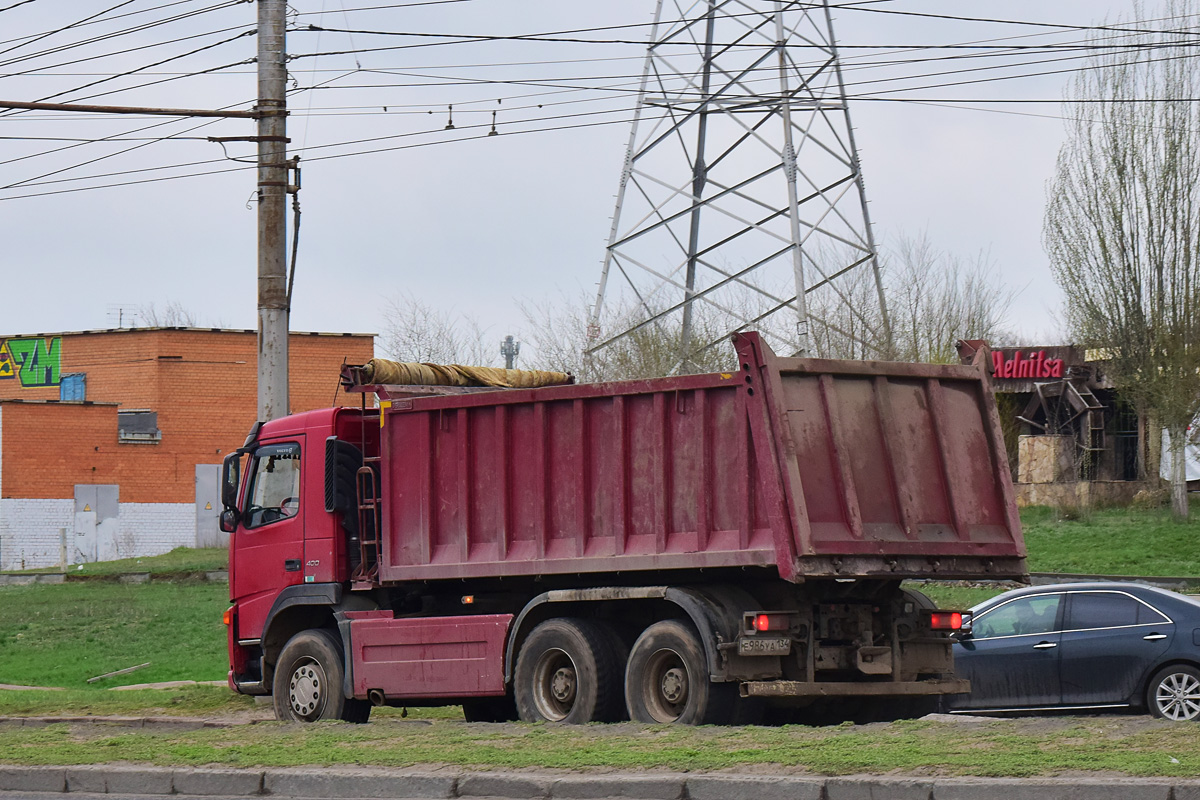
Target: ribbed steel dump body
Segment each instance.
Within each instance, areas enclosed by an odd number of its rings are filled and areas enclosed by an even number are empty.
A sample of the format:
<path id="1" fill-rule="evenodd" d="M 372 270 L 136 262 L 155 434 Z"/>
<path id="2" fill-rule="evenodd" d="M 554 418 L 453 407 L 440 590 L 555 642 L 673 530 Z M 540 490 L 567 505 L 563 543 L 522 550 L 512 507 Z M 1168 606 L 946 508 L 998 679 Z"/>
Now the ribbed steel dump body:
<path id="1" fill-rule="evenodd" d="M 1024 547 L 993 399 L 981 373 L 970 367 L 776 358 L 754 333 L 735 336 L 741 371 L 652 380 L 395 400 L 385 412 L 382 439 L 383 554 L 378 575 L 381 581 L 572 573 L 598 573 L 774 565 L 783 579 L 797 581 L 809 576 L 1015 577 L 1024 573 Z"/>

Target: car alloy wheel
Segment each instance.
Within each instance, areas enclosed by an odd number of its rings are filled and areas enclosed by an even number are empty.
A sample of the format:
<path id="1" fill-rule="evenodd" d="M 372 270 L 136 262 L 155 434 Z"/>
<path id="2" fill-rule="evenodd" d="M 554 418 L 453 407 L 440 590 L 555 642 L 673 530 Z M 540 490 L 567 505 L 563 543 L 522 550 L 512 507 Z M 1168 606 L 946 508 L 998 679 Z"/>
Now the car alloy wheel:
<path id="1" fill-rule="evenodd" d="M 1151 709 L 1154 715 L 1173 721 L 1191 721 L 1200 718 L 1200 674 L 1193 668 L 1182 665 L 1165 669 L 1157 675 L 1151 685 Z"/>

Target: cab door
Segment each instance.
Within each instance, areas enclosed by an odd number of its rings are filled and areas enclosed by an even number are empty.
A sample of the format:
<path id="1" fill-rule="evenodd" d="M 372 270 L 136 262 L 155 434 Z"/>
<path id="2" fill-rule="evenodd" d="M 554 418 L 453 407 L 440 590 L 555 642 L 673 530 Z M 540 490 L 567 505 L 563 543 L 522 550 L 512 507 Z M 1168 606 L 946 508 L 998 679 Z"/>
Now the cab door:
<path id="1" fill-rule="evenodd" d="M 304 436 L 299 434 L 280 441 L 259 444 L 252 454 L 247 467 L 248 477 L 240 513 L 240 521 L 230 549 L 234 560 L 232 596 L 238 605 L 238 638 L 243 641 L 260 638 L 267 615 L 278 593 L 284 588 L 303 582 L 304 534 L 303 516 L 299 513 L 304 477 L 301 470 Z"/>

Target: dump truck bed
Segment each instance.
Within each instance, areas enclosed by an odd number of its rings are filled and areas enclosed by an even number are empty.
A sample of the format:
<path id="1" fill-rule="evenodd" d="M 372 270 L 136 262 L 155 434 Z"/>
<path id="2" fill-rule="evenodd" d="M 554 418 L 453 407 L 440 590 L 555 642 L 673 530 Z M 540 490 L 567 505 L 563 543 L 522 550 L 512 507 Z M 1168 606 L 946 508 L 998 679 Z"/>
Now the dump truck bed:
<path id="1" fill-rule="evenodd" d="M 477 577 L 764 567 L 796 582 L 815 577 L 1013 578 L 1024 575 L 1024 547 L 994 402 L 985 374 L 973 367 L 777 358 L 755 333 L 734 336 L 740 369 L 731 372 L 637 381 L 414 398 L 374 386 L 385 401 L 381 423 L 381 582 Z"/>

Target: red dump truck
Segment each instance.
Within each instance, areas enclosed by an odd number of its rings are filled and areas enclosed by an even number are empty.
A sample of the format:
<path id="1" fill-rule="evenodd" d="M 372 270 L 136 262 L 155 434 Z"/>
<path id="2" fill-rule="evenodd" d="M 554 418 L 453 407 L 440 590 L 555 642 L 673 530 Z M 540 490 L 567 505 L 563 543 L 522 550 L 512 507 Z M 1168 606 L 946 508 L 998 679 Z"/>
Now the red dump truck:
<path id="1" fill-rule="evenodd" d="M 1025 576 L 1024 547 L 996 410 L 984 373 L 974 367 L 778 358 L 756 333 L 734 335 L 739 368 L 730 372 L 602 384 L 526 389 L 459 390 L 377 385 L 351 387 L 376 397 L 360 405 L 298 414 L 255 426 L 242 450 L 225 459 L 222 526 L 230 531 L 229 683 L 239 693 L 272 695 L 280 719 L 366 721 L 371 706 L 462 704 L 468 719 L 581 723 L 626 718 L 645 722 L 722 723 L 753 719 L 764 710 L 816 709 L 834 702 L 898 716 L 968 687 L 953 675 L 951 634 L 963 621 L 901 586 L 905 579 L 1011 579 Z"/>

